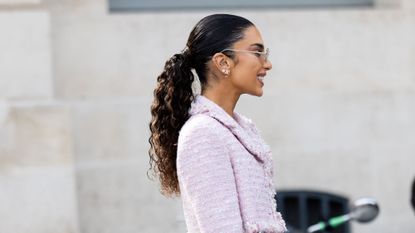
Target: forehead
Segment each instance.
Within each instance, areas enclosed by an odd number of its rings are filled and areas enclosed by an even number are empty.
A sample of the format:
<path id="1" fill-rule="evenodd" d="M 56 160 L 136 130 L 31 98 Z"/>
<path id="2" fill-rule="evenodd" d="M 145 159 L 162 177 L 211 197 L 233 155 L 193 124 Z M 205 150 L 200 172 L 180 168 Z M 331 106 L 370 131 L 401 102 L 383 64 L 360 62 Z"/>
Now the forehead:
<path id="1" fill-rule="evenodd" d="M 255 26 L 250 26 L 252 27 L 248 27 L 244 32 L 244 38 L 236 42 L 235 43 L 233 47 L 236 48 L 247 48 L 255 44 L 263 44 L 263 41 L 261 35 L 259 31 Z"/>

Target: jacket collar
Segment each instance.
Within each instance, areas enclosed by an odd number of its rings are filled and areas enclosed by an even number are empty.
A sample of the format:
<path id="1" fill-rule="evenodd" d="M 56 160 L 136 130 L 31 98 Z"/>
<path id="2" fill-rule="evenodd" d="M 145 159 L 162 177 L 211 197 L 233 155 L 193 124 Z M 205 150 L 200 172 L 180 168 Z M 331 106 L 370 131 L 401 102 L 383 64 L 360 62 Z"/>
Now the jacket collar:
<path id="1" fill-rule="evenodd" d="M 190 115 L 194 115 L 201 114 L 207 115 L 215 119 L 230 130 L 247 150 L 253 155 L 262 163 L 267 167 L 272 165 L 270 148 L 265 143 L 262 139 L 258 131 L 254 125 L 251 120 L 238 113 L 234 112 L 234 117 L 232 117 L 223 109 L 215 103 L 205 97 L 201 95 L 197 95 L 191 107 L 190 111 Z"/>

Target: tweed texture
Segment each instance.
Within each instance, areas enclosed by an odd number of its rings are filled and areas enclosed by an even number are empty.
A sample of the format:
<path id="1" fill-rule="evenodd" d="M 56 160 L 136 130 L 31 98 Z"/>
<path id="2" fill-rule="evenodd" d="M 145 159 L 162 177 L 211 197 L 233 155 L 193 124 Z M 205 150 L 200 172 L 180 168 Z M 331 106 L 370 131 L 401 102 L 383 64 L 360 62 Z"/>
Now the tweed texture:
<path id="1" fill-rule="evenodd" d="M 286 232 L 285 223 L 280 213 L 276 211 L 275 193 L 272 181 L 273 174 L 272 167 L 272 156 L 269 148 L 262 139 L 258 131 L 252 121 L 235 112 L 233 117 L 229 116 L 222 108 L 203 96 L 198 95 L 195 99 L 190 110 L 191 117 L 182 128 L 179 135 L 177 157 L 177 169 L 183 207 L 188 233 L 277 233 Z"/>

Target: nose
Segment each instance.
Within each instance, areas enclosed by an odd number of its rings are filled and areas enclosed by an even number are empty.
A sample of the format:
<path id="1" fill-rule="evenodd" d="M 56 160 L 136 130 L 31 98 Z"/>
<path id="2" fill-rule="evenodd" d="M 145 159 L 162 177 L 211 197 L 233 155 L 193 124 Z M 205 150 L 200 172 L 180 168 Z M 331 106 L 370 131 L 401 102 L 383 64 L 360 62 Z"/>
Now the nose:
<path id="1" fill-rule="evenodd" d="M 272 62 L 271 64 L 270 60 L 266 60 L 264 63 L 263 67 L 267 70 L 271 70 L 272 68 Z"/>

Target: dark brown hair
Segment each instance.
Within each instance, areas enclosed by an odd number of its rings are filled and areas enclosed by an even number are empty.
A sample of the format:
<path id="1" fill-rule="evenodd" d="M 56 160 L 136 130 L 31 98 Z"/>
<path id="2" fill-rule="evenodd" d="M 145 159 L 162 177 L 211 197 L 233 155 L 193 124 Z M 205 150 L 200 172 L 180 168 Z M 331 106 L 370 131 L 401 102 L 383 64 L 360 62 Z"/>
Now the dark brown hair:
<path id="1" fill-rule="evenodd" d="M 176 165 L 177 145 L 180 130 L 189 117 L 189 109 L 194 98 L 194 94 L 192 90 L 192 85 L 195 78 L 192 72 L 192 68 L 196 72 L 201 85 L 202 91 L 207 83 L 207 64 L 214 54 L 232 46 L 236 42 L 243 38 L 244 32 L 248 27 L 253 26 L 251 22 L 244 18 L 238 16 L 223 14 L 216 14 L 205 17 L 196 24 L 190 34 L 185 48 L 182 53 L 174 54 L 165 64 L 164 71 L 157 77 L 157 85 L 154 91 L 154 99 L 151 108 L 152 119 L 149 125 L 151 134 L 149 139 L 150 147 L 149 151 L 150 161 L 150 167 L 149 171 L 154 175 L 158 176 L 161 183 L 161 192 L 165 195 L 178 195 L 180 191 L 178 182 Z"/>

